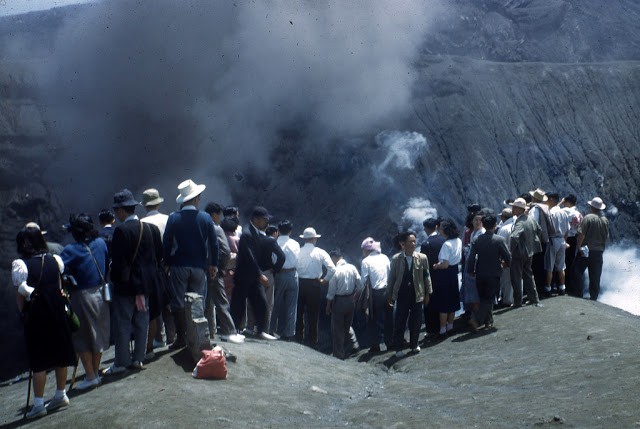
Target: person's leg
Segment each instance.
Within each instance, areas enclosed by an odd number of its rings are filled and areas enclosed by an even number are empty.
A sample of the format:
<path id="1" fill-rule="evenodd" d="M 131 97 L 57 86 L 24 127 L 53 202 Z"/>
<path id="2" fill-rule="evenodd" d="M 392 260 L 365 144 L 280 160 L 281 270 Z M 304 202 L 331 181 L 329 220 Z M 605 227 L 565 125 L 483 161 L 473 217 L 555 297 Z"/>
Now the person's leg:
<path id="1" fill-rule="evenodd" d="M 513 293 L 513 289 L 511 283 L 510 272 L 510 268 L 504 268 L 502 272 L 500 280 L 501 288 L 502 304 L 508 306 L 512 304 L 514 300 Z"/>
<path id="2" fill-rule="evenodd" d="M 90 352 L 82 352 L 78 354 L 81 362 L 85 371 L 86 377 L 84 377 L 88 380 L 92 380 L 96 378 L 97 374 L 97 368 L 94 367 L 93 362 L 94 362 L 93 358 L 93 354 Z"/>
<path id="3" fill-rule="evenodd" d="M 157 332 L 157 318 L 149 322 L 148 335 L 146 350 L 146 354 L 152 353 L 154 349 L 153 347 L 153 343 Z"/>
<path id="4" fill-rule="evenodd" d="M 586 257 L 578 255 L 574 260 L 572 277 L 573 275 L 573 289 L 576 296 L 582 298 L 584 295 L 584 273 L 587 268 L 589 264 L 589 259 Z"/>
<path id="5" fill-rule="evenodd" d="M 270 270 L 264 274 L 268 279 L 269 283 L 269 287 L 264 288 L 266 302 L 265 315 L 265 326 L 264 331 L 268 333 L 271 332 L 271 320 L 274 304 L 274 297 L 275 279 L 273 274 Z"/>
<path id="6" fill-rule="evenodd" d="M 207 296 L 206 296 L 204 313 L 208 323 L 210 338 L 213 339 L 216 328 L 216 319 L 214 297 L 216 285 L 216 279 L 208 279 L 207 282 Z"/>
<path id="7" fill-rule="evenodd" d="M 33 390 L 35 398 L 43 398 L 44 394 L 46 379 L 46 371 L 41 371 L 37 372 L 34 372 L 32 378 L 33 376 Z M 66 377 L 65 380 L 66 383 Z"/>
<path id="8" fill-rule="evenodd" d="M 119 367 L 128 367 L 131 363 L 131 356 L 129 348 L 129 342 L 130 338 L 133 313 L 135 306 L 135 298 L 130 296 L 122 296 L 114 294 L 112 299 L 113 317 L 115 352 L 114 366 Z"/>
<path id="9" fill-rule="evenodd" d="M 316 281 L 309 291 L 310 297 L 308 304 L 309 314 L 309 337 L 310 345 L 315 348 L 318 346 L 318 335 L 319 319 L 322 296 L 322 291 L 319 282 Z"/>
<path id="10" fill-rule="evenodd" d="M 439 330 L 439 334 L 442 335 L 446 334 L 447 330 L 447 326 L 448 314 L 446 313 L 439 313 L 439 326 L 440 326 Z"/>
<path id="11" fill-rule="evenodd" d="M 266 301 L 265 288 L 260 285 L 257 283 L 249 287 L 249 293 L 248 298 L 252 307 L 258 334 L 266 332 L 268 328 L 266 325 L 266 315 L 267 305 Z"/>
<path id="12" fill-rule="evenodd" d="M 409 323 L 410 343 L 410 348 L 413 350 L 417 349 L 418 345 L 419 336 L 421 325 L 421 321 L 423 314 L 423 303 L 421 302 L 415 303 L 415 302 L 410 305 Z"/>
<path id="13" fill-rule="evenodd" d="M 299 292 L 297 304 L 296 327 L 296 331 L 295 336 L 297 341 L 303 342 L 304 338 L 305 329 L 304 318 L 305 308 L 308 301 L 308 297 L 311 286 L 310 287 L 309 282 L 307 279 L 299 280 Z"/>
<path id="14" fill-rule="evenodd" d="M 398 351 L 402 350 L 404 346 L 404 335 L 409 314 L 411 304 L 407 298 L 399 296 L 396 302 L 396 308 L 395 315 L 394 324 L 393 347 Z"/>
<path id="15" fill-rule="evenodd" d="M 513 304 L 516 306 L 521 306 L 523 297 L 523 267 L 526 260 L 520 259 L 513 259 L 510 268 L 510 276 L 513 294 Z"/>
<path id="16" fill-rule="evenodd" d="M 523 278 L 523 285 L 527 293 L 527 295 L 531 304 L 538 304 L 539 300 L 538 294 L 535 286 L 534 277 L 531 267 L 532 258 L 526 258 L 523 266 L 523 270 L 522 274 Z"/>
<path id="17" fill-rule="evenodd" d="M 133 318 L 132 317 L 133 325 L 134 348 L 133 361 L 143 363 L 146 351 L 146 345 L 148 337 L 149 321 L 149 311 L 141 311 L 134 309 Z"/>
<path id="18" fill-rule="evenodd" d="M 381 327 L 383 327 L 384 319 L 384 306 L 386 305 L 386 301 L 384 293 L 384 290 L 379 290 L 371 289 L 371 312 L 367 321 L 367 332 L 369 344 L 374 351 L 379 349 L 379 347 L 381 340 Z"/>
<path id="19" fill-rule="evenodd" d="M 248 282 L 241 280 L 237 280 L 234 285 L 233 298 L 230 304 L 230 308 L 233 321 L 236 329 L 240 329 L 245 317 L 246 311 L 246 305 L 248 289 Z"/>
<path id="20" fill-rule="evenodd" d="M 333 356 L 340 359 L 344 359 L 344 337 L 343 314 L 340 313 L 340 309 L 335 299 L 331 308 L 331 328 L 332 348 Z"/>
<path id="21" fill-rule="evenodd" d="M 68 368 L 66 367 L 56 367 L 55 369 L 56 385 L 57 390 L 61 391 L 65 389 L 66 385 L 67 378 L 68 372 Z M 44 389 L 44 384 L 43 387 Z"/>
<path id="22" fill-rule="evenodd" d="M 603 261 L 603 251 L 591 251 L 589 255 L 589 291 L 591 300 L 597 300 L 600 290 L 600 280 L 602 271 Z"/>
<path id="23" fill-rule="evenodd" d="M 297 313 L 297 307 L 299 292 L 298 278 L 296 272 L 287 273 L 283 302 L 283 311 L 282 311 L 284 322 L 280 335 L 287 337 L 291 337 L 295 335 L 295 330 L 297 321 L 296 317 Z"/>
<path id="24" fill-rule="evenodd" d="M 274 276 L 273 297 L 273 305 L 269 328 L 270 333 L 278 333 L 280 336 L 284 325 L 283 307 L 284 295 L 284 288 L 286 284 L 284 279 L 285 273 L 279 273 Z"/>
<path id="25" fill-rule="evenodd" d="M 99 375 L 102 354 L 101 352 L 99 353 L 93 353 L 92 356 L 92 361 L 94 370 L 96 375 Z"/>
<path id="26" fill-rule="evenodd" d="M 215 313 L 219 323 L 218 332 L 221 335 L 231 335 L 236 333 L 236 328 L 230 313 L 230 305 L 226 293 L 222 276 L 218 275 L 212 283 L 213 287 L 209 290 L 215 309 Z"/>

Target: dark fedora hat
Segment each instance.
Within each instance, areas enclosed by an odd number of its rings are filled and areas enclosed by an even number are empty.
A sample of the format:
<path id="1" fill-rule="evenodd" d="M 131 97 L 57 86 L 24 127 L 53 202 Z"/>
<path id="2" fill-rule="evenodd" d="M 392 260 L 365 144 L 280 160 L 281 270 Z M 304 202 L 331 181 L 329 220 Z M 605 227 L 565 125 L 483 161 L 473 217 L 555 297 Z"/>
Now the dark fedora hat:
<path id="1" fill-rule="evenodd" d="M 112 208 L 128 207 L 135 206 L 139 205 L 140 203 L 134 199 L 133 195 L 131 191 L 125 188 L 115 193 L 114 195 Z"/>

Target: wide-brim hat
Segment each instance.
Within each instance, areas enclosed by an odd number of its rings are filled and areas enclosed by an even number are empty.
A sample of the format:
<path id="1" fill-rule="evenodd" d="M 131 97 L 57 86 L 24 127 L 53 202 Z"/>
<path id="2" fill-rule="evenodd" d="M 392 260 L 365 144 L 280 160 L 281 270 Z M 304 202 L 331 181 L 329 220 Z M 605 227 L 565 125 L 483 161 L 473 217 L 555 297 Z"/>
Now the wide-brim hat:
<path id="1" fill-rule="evenodd" d="M 114 195 L 112 208 L 128 207 L 135 206 L 139 205 L 140 203 L 134 199 L 133 195 L 131 191 L 125 188 L 120 191 L 116 192 Z"/>
<path id="2" fill-rule="evenodd" d="M 159 191 L 155 188 L 151 188 L 144 191 L 142 199 L 142 205 L 146 207 L 149 206 L 153 206 L 158 205 L 164 201 L 164 198 L 160 197 Z"/>
<path id="3" fill-rule="evenodd" d="M 548 198 L 546 194 L 542 189 L 538 188 L 533 191 L 528 192 L 532 197 L 535 200 L 541 202 L 545 202 L 549 199 Z"/>
<path id="4" fill-rule="evenodd" d="M 194 182 L 189 178 L 178 185 L 179 194 L 176 200 L 178 204 L 191 200 L 199 195 L 206 189 L 206 185 L 201 184 L 199 185 Z"/>
<path id="5" fill-rule="evenodd" d="M 512 207 L 515 207 L 520 208 L 526 211 L 527 205 L 526 201 L 522 198 L 516 198 L 513 203 L 508 204 Z"/>
<path id="6" fill-rule="evenodd" d="M 588 201 L 588 204 L 592 207 L 598 210 L 604 210 L 606 207 L 606 205 L 605 205 L 600 197 L 594 197 L 592 200 Z"/>
<path id="7" fill-rule="evenodd" d="M 322 236 L 318 234 L 317 235 L 316 231 L 313 227 L 307 227 L 299 237 L 304 239 L 319 238 Z"/>

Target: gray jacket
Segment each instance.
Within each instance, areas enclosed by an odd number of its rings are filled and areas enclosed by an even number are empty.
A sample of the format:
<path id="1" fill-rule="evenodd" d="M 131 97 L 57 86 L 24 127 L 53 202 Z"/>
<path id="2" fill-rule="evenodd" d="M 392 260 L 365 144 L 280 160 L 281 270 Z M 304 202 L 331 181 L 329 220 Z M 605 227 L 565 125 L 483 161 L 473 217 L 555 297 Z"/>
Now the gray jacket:
<path id="1" fill-rule="evenodd" d="M 541 228 L 530 216 L 523 214 L 516 219 L 512 232 L 510 242 L 510 251 L 513 259 L 523 259 L 532 257 L 533 255 L 542 251 L 541 240 L 540 242 Z"/>

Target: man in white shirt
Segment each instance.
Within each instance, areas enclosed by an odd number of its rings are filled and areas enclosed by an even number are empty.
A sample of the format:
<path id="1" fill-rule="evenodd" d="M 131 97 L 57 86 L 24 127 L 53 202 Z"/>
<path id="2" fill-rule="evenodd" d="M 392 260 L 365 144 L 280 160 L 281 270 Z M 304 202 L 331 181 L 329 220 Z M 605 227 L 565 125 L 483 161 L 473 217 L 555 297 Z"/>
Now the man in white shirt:
<path id="1" fill-rule="evenodd" d="M 549 215 L 552 228 L 549 234 L 549 242 L 545 254 L 545 272 L 546 270 L 545 293 L 550 296 L 552 292 L 551 284 L 553 277 L 553 273 L 557 272 L 558 281 L 557 292 L 561 295 L 565 295 L 565 271 L 566 237 L 570 227 L 569 220 L 567 213 L 558 206 L 559 196 L 557 193 L 547 193 L 548 200 L 547 204 L 550 208 Z"/>
<path id="2" fill-rule="evenodd" d="M 381 253 L 381 247 L 380 242 L 376 242 L 372 237 L 368 237 L 362 242 L 361 247 L 364 258 L 361 265 L 361 278 L 363 285 L 370 284 L 371 288 L 368 325 L 368 334 L 370 345 L 370 352 L 375 353 L 380 351 L 380 342 L 382 332 L 384 342 L 388 348 L 392 345 L 393 335 L 393 309 L 387 305 L 387 283 L 390 267 L 390 262 L 388 257 Z"/>
<path id="3" fill-rule="evenodd" d="M 153 349 L 157 347 L 163 347 L 167 343 L 171 343 L 175 336 L 175 328 L 168 304 L 166 302 L 161 311 L 161 316 L 149 321 L 149 343 L 147 346 L 147 353 L 146 360 L 152 359 L 154 355 Z M 156 225 L 160 232 L 160 236 L 163 237 L 166 227 L 168 215 L 159 212 L 159 206 L 165 200 L 159 194 L 158 190 L 154 188 L 150 188 L 143 192 L 142 203 L 146 211 L 146 216 L 140 219 L 143 222 Z M 164 339 L 166 337 L 166 343 Z"/>
<path id="4" fill-rule="evenodd" d="M 277 226 L 280 234 L 277 240 L 278 244 L 285 255 L 285 262 L 282 269 L 275 276 L 274 303 L 270 329 L 271 333 L 276 333 L 282 340 L 291 340 L 295 337 L 296 311 L 298 296 L 298 276 L 296 268 L 300 251 L 300 247 L 297 241 L 289 237 L 294 225 L 288 220 L 284 220 Z"/>
<path id="5" fill-rule="evenodd" d="M 299 293 L 297 306 L 296 327 L 295 337 L 298 342 L 303 342 L 305 329 L 304 322 L 305 310 L 308 316 L 309 330 L 308 342 L 313 348 L 317 348 L 318 342 L 318 327 L 320 307 L 322 298 L 321 286 L 332 278 L 335 272 L 335 266 L 327 252 L 315 246 L 317 239 L 321 237 L 314 228 L 308 226 L 300 237 L 306 242 L 300 250 L 297 266 L 299 281 Z M 323 267 L 327 272 L 323 278 Z"/>
<path id="6" fill-rule="evenodd" d="M 353 320 L 355 305 L 354 299 L 356 295 L 362 288 L 360 275 L 356 267 L 346 262 L 342 257 L 342 253 L 339 249 L 335 249 L 330 252 L 330 256 L 332 261 L 336 267 L 334 276 L 330 279 L 328 288 L 326 310 L 327 315 L 331 315 L 331 333 L 333 349 L 333 356 L 344 360 L 348 355 L 347 351 L 351 350 L 353 346 L 350 334 L 351 325 Z"/>

